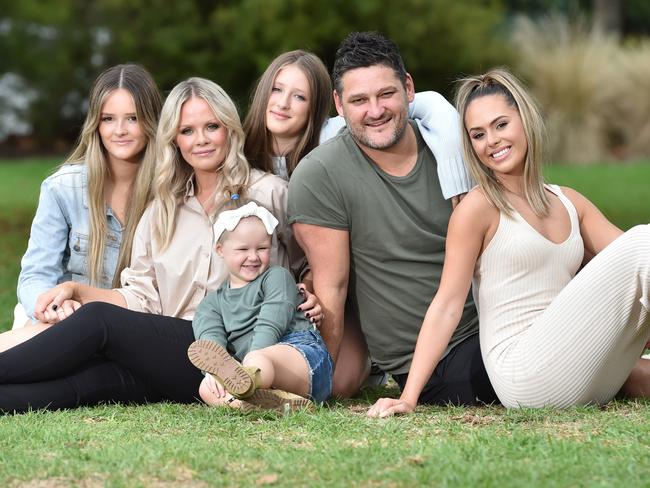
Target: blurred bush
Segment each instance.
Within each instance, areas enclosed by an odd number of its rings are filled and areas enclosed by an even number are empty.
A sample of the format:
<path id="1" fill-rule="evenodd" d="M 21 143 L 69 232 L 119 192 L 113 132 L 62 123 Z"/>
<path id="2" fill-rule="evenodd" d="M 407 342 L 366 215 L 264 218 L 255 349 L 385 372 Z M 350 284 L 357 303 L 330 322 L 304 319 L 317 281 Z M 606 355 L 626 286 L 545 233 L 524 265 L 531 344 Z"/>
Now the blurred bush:
<path id="1" fill-rule="evenodd" d="M 398 2 L 382 2 L 374 0 L 239 0 L 222 0 L 218 2 L 191 0 L 172 2 L 165 0 L 52 0 L 22 0 L 18 2 L 6 2 L 0 14 L 0 73 L 9 72 L 19 76 L 36 96 L 30 105 L 28 117 L 39 145 L 47 147 L 56 139 L 73 140 L 78 131 L 85 111 L 85 99 L 91 83 L 99 71 L 110 65 L 130 61 L 141 63 L 150 70 L 164 92 L 187 76 L 203 76 L 220 83 L 244 110 L 247 106 L 250 91 L 257 78 L 273 57 L 286 50 L 305 48 L 314 51 L 331 67 L 337 45 L 352 30 L 380 30 L 400 45 L 408 69 L 413 75 L 418 89 L 433 89 L 449 94 L 451 81 L 460 74 L 481 71 L 492 65 L 506 63 L 511 59 L 507 45 L 507 34 L 503 29 L 505 14 L 500 0 L 402 0 Z"/>
<path id="2" fill-rule="evenodd" d="M 554 161 L 567 161 L 585 164 L 614 159 L 638 159 L 650 157 L 650 42 L 638 40 L 622 42 L 617 35 L 606 34 L 582 21 L 570 23 L 564 17 L 554 16 L 535 21 L 522 17 L 517 20 L 513 33 L 513 41 L 518 53 L 517 71 L 524 76 L 545 110 L 550 138 L 550 159 Z"/>

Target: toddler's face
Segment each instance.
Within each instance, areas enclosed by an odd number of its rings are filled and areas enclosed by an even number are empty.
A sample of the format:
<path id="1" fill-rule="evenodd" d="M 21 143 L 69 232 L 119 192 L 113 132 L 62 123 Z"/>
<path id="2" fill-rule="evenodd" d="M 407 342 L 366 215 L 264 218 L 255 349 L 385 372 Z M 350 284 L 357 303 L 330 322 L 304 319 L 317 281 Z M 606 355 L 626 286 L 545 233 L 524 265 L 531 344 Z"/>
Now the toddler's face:
<path id="1" fill-rule="evenodd" d="M 234 230 L 228 233 L 222 242 L 217 244 L 216 251 L 224 260 L 230 275 L 230 282 L 231 288 L 241 288 L 258 277 L 269 267 L 271 244 L 272 240 L 260 219 L 256 217 L 247 217 L 240 220 Z"/>

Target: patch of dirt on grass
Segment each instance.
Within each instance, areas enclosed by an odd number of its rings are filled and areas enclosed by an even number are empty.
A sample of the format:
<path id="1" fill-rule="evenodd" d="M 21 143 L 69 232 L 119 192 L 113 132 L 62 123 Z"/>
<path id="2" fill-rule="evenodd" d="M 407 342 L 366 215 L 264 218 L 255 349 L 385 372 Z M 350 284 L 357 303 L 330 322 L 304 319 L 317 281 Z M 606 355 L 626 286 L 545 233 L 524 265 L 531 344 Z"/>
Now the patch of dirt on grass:
<path id="1" fill-rule="evenodd" d="M 505 421 L 502 416 L 492 415 L 483 415 L 479 414 L 474 411 L 468 411 L 462 415 L 451 417 L 451 420 L 456 421 L 473 426 L 481 426 L 497 424 L 501 424 Z"/>
<path id="2" fill-rule="evenodd" d="M 8 485 L 12 488 L 69 488 L 71 485 L 79 488 L 96 488 L 105 486 L 105 477 L 97 475 L 79 480 L 62 477 L 55 477 L 44 479 L 40 479 L 21 481 L 14 481 Z"/>
<path id="3" fill-rule="evenodd" d="M 179 466 L 175 471 L 175 478 L 171 480 L 164 480 L 153 477 L 148 477 L 142 478 L 141 476 L 138 480 L 142 485 L 151 488 L 175 488 L 181 486 L 191 488 L 206 488 L 210 485 L 204 481 L 200 480 L 195 480 L 194 477 L 196 474 L 193 470 L 185 466 Z"/>

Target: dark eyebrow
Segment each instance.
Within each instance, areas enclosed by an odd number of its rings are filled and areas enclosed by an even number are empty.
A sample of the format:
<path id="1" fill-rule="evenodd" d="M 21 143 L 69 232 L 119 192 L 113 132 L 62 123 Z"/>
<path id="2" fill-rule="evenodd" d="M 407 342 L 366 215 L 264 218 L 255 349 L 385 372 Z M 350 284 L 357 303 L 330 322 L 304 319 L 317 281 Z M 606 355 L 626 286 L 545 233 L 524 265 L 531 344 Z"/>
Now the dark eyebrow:
<path id="1" fill-rule="evenodd" d="M 507 117 L 508 116 L 504 114 L 498 116 L 491 121 L 489 122 L 488 126 L 490 126 L 494 124 L 495 122 L 503 117 Z M 482 129 L 479 127 L 473 127 L 468 129 L 469 131 Z"/>
<path id="2" fill-rule="evenodd" d="M 382 87 L 375 92 L 377 93 L 381 93 L 387 90 L 390 90 L 397 89 L 397 86 L 393 84 Z M 352 93 L 345 98 L 348 100 L 361 97 L 365 97 L 368 95 L 365 93 Z"/>

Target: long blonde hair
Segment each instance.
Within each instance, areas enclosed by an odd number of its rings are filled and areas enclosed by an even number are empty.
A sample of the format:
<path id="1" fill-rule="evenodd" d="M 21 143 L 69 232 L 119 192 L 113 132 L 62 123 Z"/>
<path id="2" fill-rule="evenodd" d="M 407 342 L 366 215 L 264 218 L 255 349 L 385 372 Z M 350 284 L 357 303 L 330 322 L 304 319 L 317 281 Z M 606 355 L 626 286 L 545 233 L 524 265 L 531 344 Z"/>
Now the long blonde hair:
<path id="1" fill-rule="evenodd" d="M 494 175 L 493 171 L 482 163 L 473 148 L 465 122 L 466 111 L 472 101 L 483 96 L 494 95 L 503 96 L 507 103 L 518 110 L 522 123 L 528 147 L 524 164 L 524 180 L 523 195 L 535 214 L 540 217 L 548 215 L 550 203 L 545 191 L 542 170 L 542 148 L 545 136 L 545 129 L 542 115 L 536 102 L 516 77 L 506 69 L 495 68 L 482 75 L 472 76 L 459 80 L 455 103 L 461 118 L 463 154 L 472 175 L 490 202 L 507 215 L 512 215 L 512 209 L 503 193 L 503 187 Z"/>
<path id="2" fill-rule="evenodd" d="M 226 188 L 248 185 L 250 167 L 243 154 L 244 134 L 236 107 L 231 99 L 219 85 L 207 79 L 193 77 L 179 83 L 172 89 L 164 103 L 156 137 L 156 151 L 158 163 L 154 184 L 154 224 L 153 235 L 163 250 L 168 246 L 174 234 L 177 211 L 185 195 L 188 181 L 193 175 L 193 169 L 183 158 L 175 142 L 180 122 L 180 114 L 183 104 L 192 98 L 197 98 L 205 100 L 228 133 L 227 141 L 228 150 L 220 169 L 219 189 L 215 193 L 214 209 L 231 196 Z"/>
<path id="3" fill-rule="evenodd" d="M 247 158 L 252 166 L 266 172 L 273 172 L 272 158 L 273 154 L 273 136 L 266 127 L 266 114 L 269 100 L 275 79 L 280 70 L 288 66 L 295 66 L 302 71 L 308 81 L 310 91 L 308 116 L 307 123 L 296 145 L 286 156 L 287 168 L 289 176 L 302 158 L 319 144 L 321 130 L 329 113 L 332 96 L 332 88 L 328 72 L 324 64 L 315 54 L 302 50 L 294 50 L 280 55 L 274 59 L 264 72 L 258 81 L 244 125 L 246 139 L 244 151 Z"/>
<path id="4" fill-rule="evenodd" d="M 109 173 L 106 151 L 102 143 L 98 130 L 102 108 L 108 96 L 117 89 L 126 89 L 133 97 L 138 122 L 143 132 L 148 138 L 126 208 L 126 214 L 116 269 L 112 280 L 113 286 L 119 286 L 119 277 L 122 270 L 129 264 L 133 239 L 137 225 L 147 205 L 152 198 L 151 183 L 154 175 L 155 159 L 155 148 L 153 142 L 162 103 L 159 91 L 151 75 L 141 66 L 133 64 L 120 64 L 107 69 L 99 75 L 91 89 L 88 112 L 76 146 L 63 164 L 85 164 L 88 169 L 88 195 L 90 223 L 87 262 L 90 284 L 98 284 L 103 273 L 103 261 L 108 231 L 104 190 Z"/>

